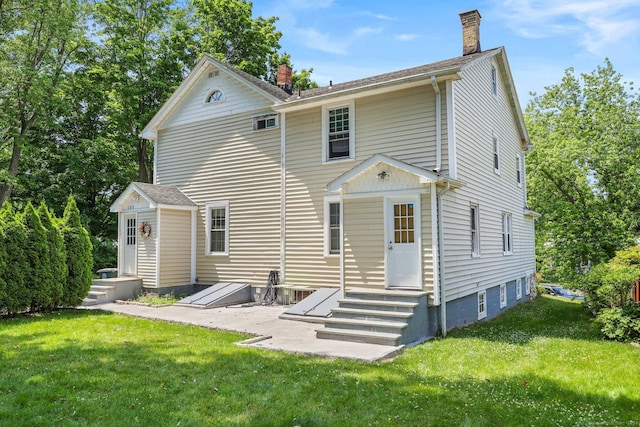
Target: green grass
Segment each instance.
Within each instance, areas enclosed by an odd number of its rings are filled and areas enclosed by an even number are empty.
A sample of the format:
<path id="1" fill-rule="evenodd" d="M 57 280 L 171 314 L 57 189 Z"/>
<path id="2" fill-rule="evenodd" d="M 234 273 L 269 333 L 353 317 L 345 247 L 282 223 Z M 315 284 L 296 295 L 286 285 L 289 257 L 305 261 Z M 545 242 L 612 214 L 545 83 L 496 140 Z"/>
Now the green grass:
<path id="1" fill-rule="evenodd" d="M 160 295 L 152 293 L 143 293 L 131 301 L 138 303 L 147 304 L 147 305 L 159 307 L 159 306 L 170 305 L 180 300 L 181 299 L 173 295 L 173 293 L 170 294 Z"/>
<path id="2" fill-rule="evenodd" d="M 247 336 L 184 325 L 143 320 L 93 311 L 62 311 L 43 316 L 0 320 L 0 426 L 102 425 L 109 426 L 195 426 L 212 425 L 235 426 L 503 426 L 634 425 L 640 423 L 640 349 L 627 345 L 604 341 L 579 304 L 543 297 L 493 320 L 451 334 L 446 340 L 433 340 L 410 349 L 393 361 L 376 364 L 308 357 L 235 346 L 235 342 Z"/>

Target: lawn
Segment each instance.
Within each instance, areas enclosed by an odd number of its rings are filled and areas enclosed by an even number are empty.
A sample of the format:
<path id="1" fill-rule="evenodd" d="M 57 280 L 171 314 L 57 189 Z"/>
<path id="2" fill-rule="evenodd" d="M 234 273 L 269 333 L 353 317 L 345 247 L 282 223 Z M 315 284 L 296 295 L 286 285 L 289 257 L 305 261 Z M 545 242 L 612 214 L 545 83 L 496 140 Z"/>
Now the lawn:
<path id="1" fill-rule="evenodd" d="M 62 311 L 42 316 L 0 319 L 0 426 L 102 425 L 109 426 L 298 426 L 403 426 L 640 425 L 640 349 L 629 345 L 603 341 L 596 328 L 579 304 L 543 296 L 494 320 L 452 333 L 445 340 L 436 339 L 410 349 L 391 362 L 372 364 L 309 357 L 234 346 L 246 336 L 191 326 L 138 319 L 93 311 Z"/>

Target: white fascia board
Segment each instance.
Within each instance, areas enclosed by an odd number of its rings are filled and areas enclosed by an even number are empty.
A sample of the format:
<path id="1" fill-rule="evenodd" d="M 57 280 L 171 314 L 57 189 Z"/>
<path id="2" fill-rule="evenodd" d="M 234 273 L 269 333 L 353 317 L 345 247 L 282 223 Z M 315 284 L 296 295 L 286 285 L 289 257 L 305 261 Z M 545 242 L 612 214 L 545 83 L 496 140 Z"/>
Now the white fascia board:
<path id="1" fill-rule="evenodd" d="M 112 204 L 110 208 L 110 212 L 120 212 L 119 207 L 131 194 L 132 192 L 136 192 L 146 200 L 149 204 L 150 208 L 157 208 L 156 203 L 139 188 L 135 183 L 131 183 L 122 193 Z"/>

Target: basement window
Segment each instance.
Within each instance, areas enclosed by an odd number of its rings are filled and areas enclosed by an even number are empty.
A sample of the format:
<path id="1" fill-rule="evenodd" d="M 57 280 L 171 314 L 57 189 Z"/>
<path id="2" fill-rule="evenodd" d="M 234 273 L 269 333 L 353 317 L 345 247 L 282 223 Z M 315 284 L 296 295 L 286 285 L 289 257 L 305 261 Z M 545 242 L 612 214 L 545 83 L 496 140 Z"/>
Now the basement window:
<path id="1" fill-rule="evenodd" d="M 278 127 L 278 113 L 269 113 L 271 114 L 266 114 L 253 117 L 253 130 L 256 131 L 270 129 Z"/>
<path id="2" fill-rule="evenodd" d="M 483 290 L 478 292 L 478 320 L 485 318 L 486 318 L 487 314 L 486 295 L 486 290 Z"/>
<path id="3" fill-rule="evenodd" d="M 501 284 L 499 290 L 500 303 L 500 307 L 501 309 L 507 307 L 507 303 L 506 284 Z"/>

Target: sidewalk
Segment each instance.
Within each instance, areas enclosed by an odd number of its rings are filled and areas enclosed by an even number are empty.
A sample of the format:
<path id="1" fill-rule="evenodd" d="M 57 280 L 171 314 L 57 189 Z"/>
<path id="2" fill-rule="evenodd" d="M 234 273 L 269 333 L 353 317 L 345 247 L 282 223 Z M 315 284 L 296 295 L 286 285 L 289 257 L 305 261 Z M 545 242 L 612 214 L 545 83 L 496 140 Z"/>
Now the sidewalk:
<path id="1" fill-rule="evenodd" d="M 322 324 L 280 319 L 277 317 L 289 307 L 279 306 L 234 306 L 210 309 L 200 309 L 180 306 L 152 307 L 129 304 L 106 303 L 82 308 L 93 310 L 102 310 L 142 318 L 195 325 L 213 329 L 226 330 L 251 334 L 256 336 L 237 345 L 272 350 L 279 350 L 292 353 L 333 358 L 343 358 L 371 363 L 395 357 L 403 351 L 404 346 L 392 347 L 372 344 L 316 339 L 315 330 L 320 328 Z"/>

